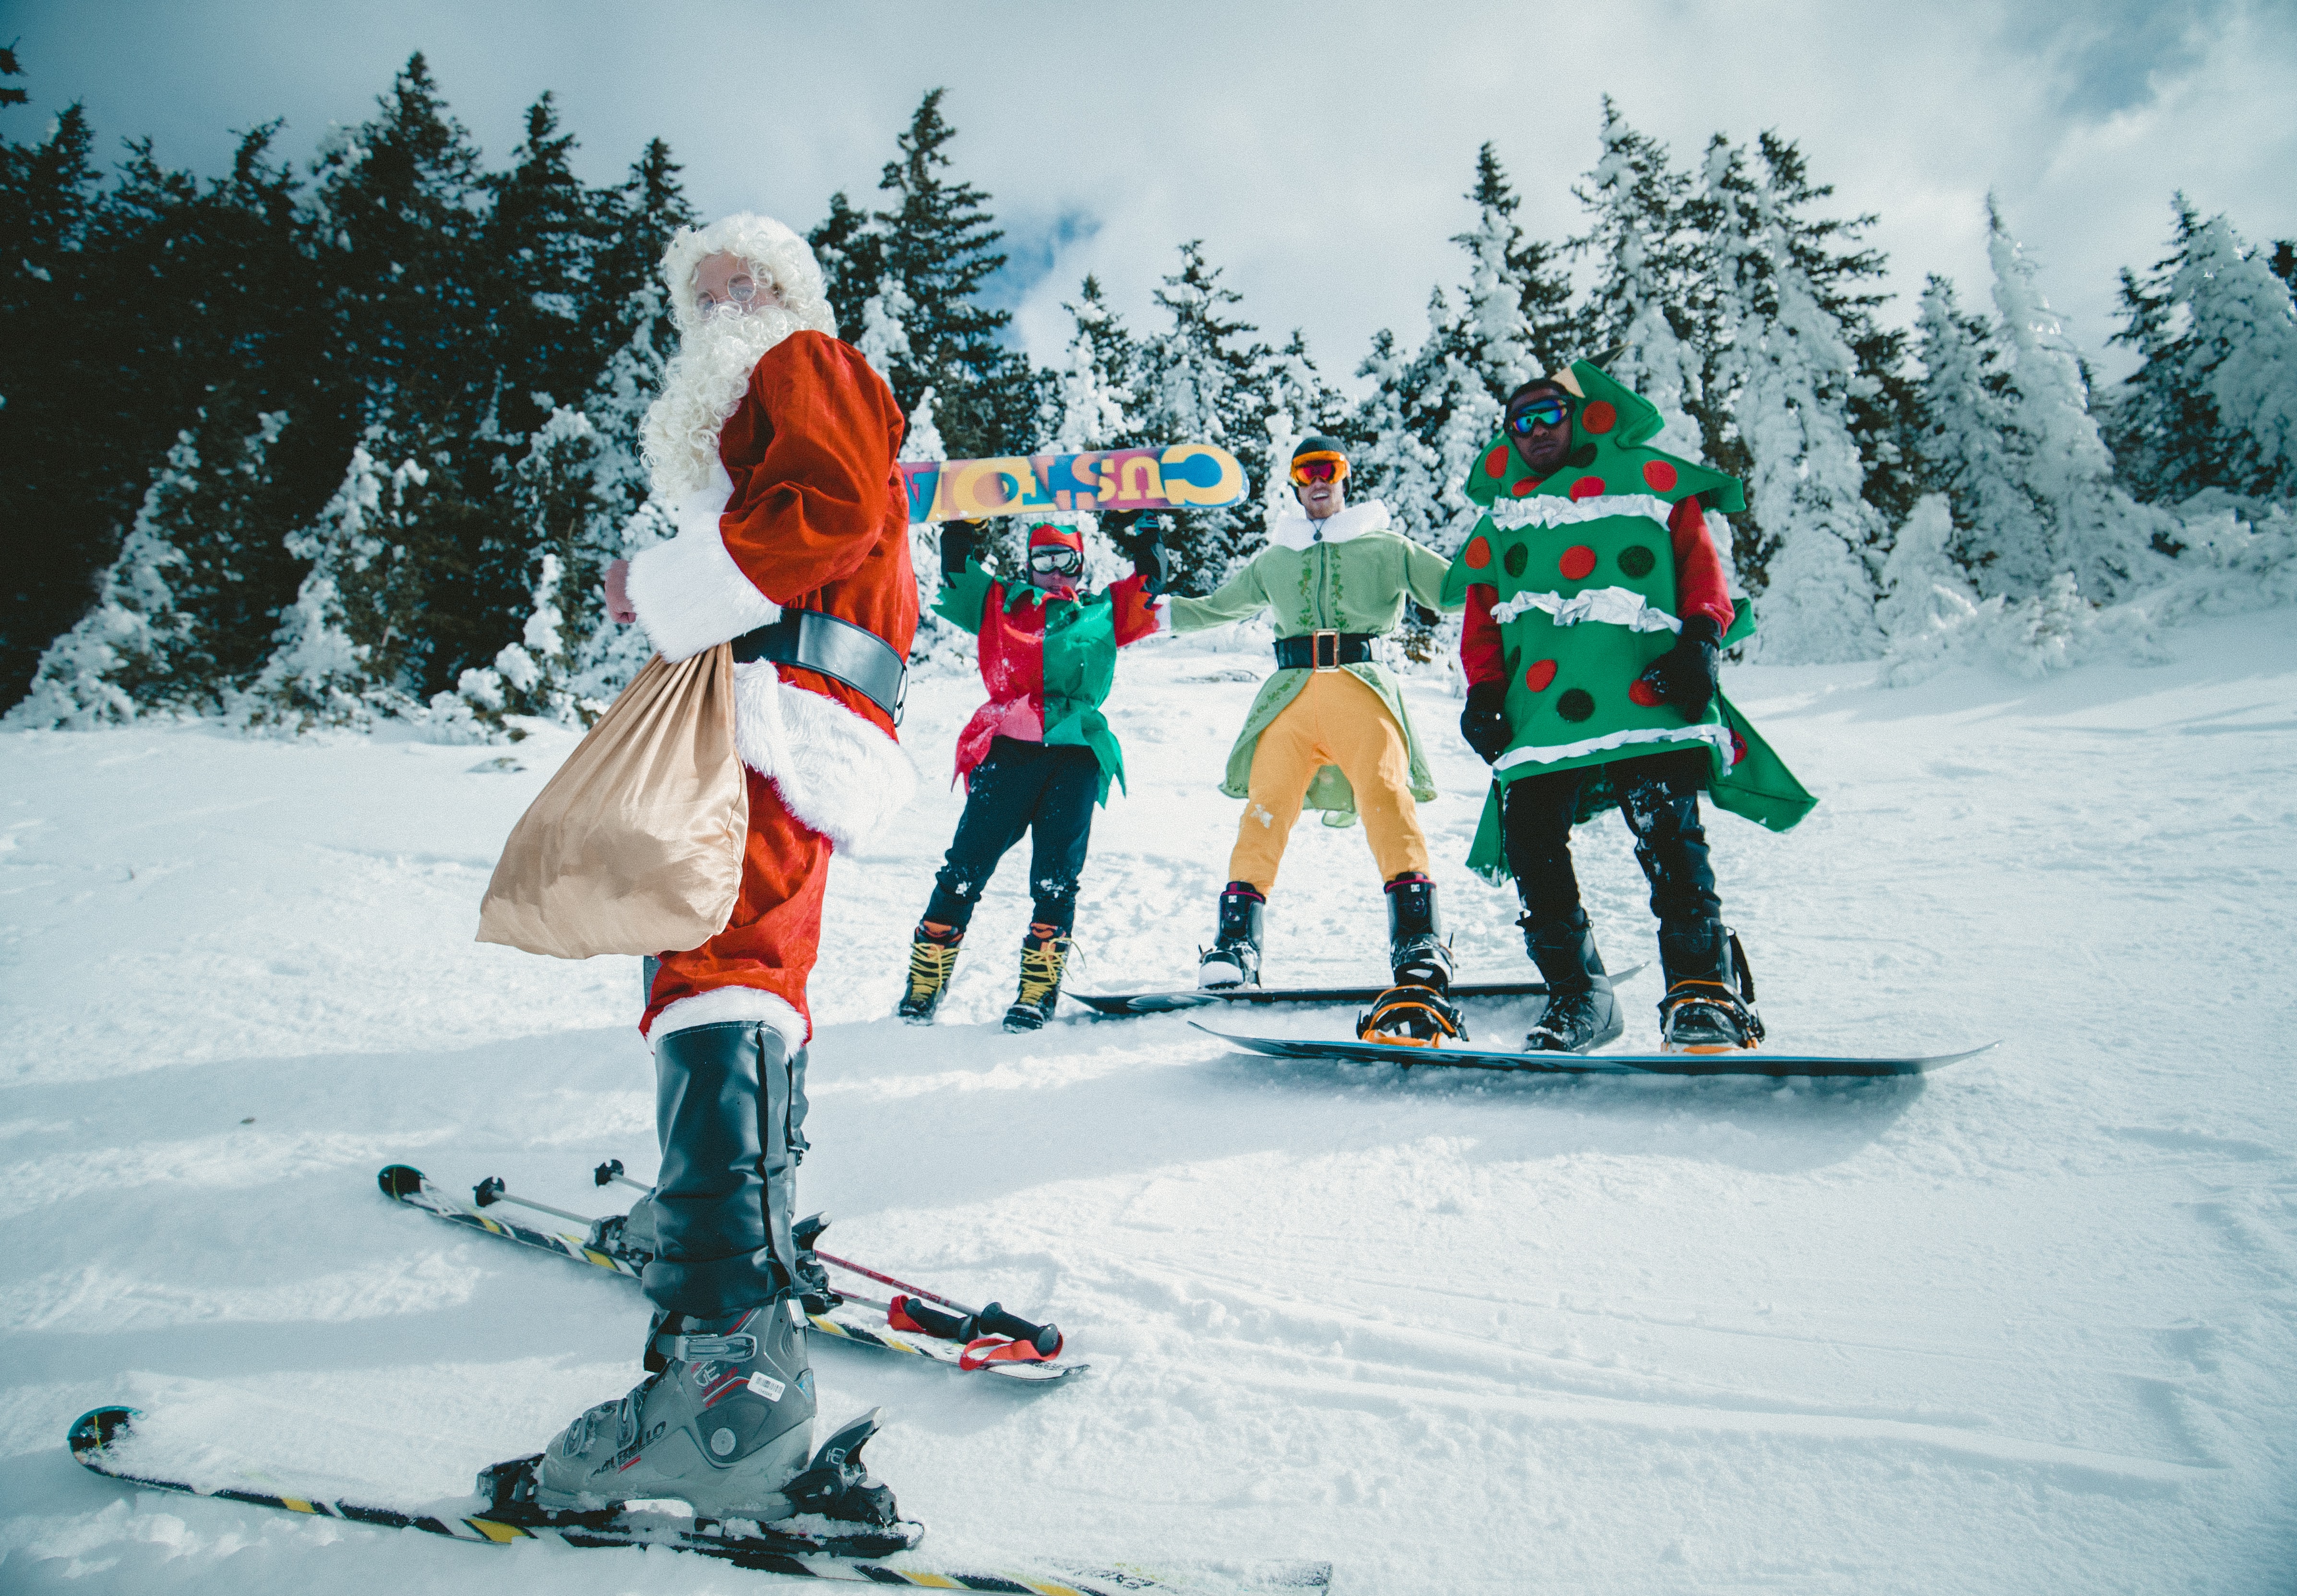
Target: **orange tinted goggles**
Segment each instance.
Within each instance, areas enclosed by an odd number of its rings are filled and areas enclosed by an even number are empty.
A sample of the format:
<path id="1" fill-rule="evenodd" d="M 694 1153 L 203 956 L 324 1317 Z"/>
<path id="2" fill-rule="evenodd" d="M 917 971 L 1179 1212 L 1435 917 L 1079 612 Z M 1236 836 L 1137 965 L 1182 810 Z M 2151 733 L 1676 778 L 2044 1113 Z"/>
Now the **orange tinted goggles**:
<path id="1" fill-rule="evenodd" d="M 1332 453 L 1319 453 L 1297 457 L 1291 465 L 1291 480 L 1299 484 L 1318 483 L 1338 481 L 1348 475 L 1348 466 L 1345 458 Z"/>

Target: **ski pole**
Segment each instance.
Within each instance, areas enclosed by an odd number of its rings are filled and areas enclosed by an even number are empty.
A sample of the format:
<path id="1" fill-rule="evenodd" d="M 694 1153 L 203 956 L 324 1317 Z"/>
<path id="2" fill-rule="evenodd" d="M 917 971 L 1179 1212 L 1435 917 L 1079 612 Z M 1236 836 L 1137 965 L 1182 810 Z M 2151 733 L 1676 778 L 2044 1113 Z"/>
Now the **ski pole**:
<path id="1" fill-rule="evenodd" d="M 947 1339 L 973 1340 L 982 1334 L 1000 1335 L 1028 1343 L 1044 1356 L 1052 1357 L 1062 1344 L 1057 1326 L 1034 1324 L 1009 1312 L 996 1301 L 977 1310 L 825 1252 L 816 1246 L 815 1255 L 819 1260 L 895 1287 L 914 1298 L 923 1298 L 955 1311 L 959 1318 L 945 1316 L 907 1298 L 898 1297 L 889 1306 L 908 1315 L 917 1329 Z"/>
<path id="2" fill-rule="evenodd" d="M 473 1196 L 478 1206 L 482 1209 L 498 1202 L 505 1202 L 571 1221 L 587 1227 L 593 1226 L 596 1222 L 588 1217 L 565 1210 L 508 1194 L 501 1177 L 489 1177 L 473 1188 Z"/>
<path id="3" fill-rule="evenodd" d="M 618 1183 L 644 1193 L 651 1193 L 652 1188 L 628 1177 L 623 1164 L 620 1159 L 612 1159 L 598 1165 L 594 1172 L 594 1183 L 602 1188 L 613 1183 Z"/>

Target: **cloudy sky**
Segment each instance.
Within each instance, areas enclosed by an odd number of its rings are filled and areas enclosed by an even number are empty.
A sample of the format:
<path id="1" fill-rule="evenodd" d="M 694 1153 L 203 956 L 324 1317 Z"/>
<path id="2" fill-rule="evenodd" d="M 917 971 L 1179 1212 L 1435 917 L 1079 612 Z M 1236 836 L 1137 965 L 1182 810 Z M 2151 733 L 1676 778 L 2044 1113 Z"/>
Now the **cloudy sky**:
<path id="1" fill-rule="evenodd" d="M 1057 351 L 1069 330 L 1059 303 L 1093 270 L 1136 327 L 1155 324 L 1150 295 L 1181 240 L 1198 236 L 1274 339 L 1300 325 L 1327 373 L 1345 377 L 1380 325 L 1417 341 L 1430 287 L 1457 281 L 1476 148 L 1490 139 L 1521 193 L 1526 230 L 1559 240 L 1581 226 L 1570 185 L 1593 161 L 1601 94 L 1690 164 L 1712 132 L 1743 140 L 1767 128 L 1800 142 L 1817 179 L 1835 183 L 1844 211 L 1876 211 L 1904 320 L 1926 274 L 1942 271 L 1983 301 L 1982 198 L 1992 188 L 2073 335 L 2110 372 L 2115 269 L 2158 256 L 2178 189 L 2254 241 L 2297 234 L 2297 6 L 2287 0 L 1603 0 L 1596 5 L 1402 3 L 1105 4 L 883 0 L 867 5 L 542 0 L 0 0 L 0 39 L 14 38 L 33 102 L 0 124 L 20 140 L 67 100 L 84 99 L 103 137 L 151 135 L 164 162 L 218 171 L 238 128 L 284 115 L 287 149 L 306 156 L 332 123 L 361 120 L 411 51 L 425 52 L 452 107 L 496 162 L 517 142 L 521 111 L 542 89 L 556 90 L 589 180 L 614 181 L 651 135 L 671 142 L 701 210 L 762 209 L 806 228 L 835 190 L 867 194 L 922 91 L 946 85 L 959 173 L 990 191 L 1016 257 L 1000 287 L 1033 354 Z"/>

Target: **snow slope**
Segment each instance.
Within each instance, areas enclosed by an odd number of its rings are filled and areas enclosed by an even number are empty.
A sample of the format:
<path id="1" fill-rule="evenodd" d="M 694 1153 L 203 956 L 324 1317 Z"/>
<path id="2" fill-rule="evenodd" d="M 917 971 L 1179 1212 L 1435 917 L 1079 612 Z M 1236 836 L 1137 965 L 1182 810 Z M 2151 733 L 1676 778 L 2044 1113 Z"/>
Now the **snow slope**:
<path id="1" fill-rule="evenodd" d="M 826 1419 L 885 1402 L 896 1419 L 873 1454 L 938 1559 L 1329 1557 L 1340 1591 L 2287 1592 L 2297 1528 L 2297 1137 L 2286 964 L 2297 835 L 2297 647 L 2285 610 L 2178 631 L 2168 666 L 2085 669 L 2040 684 L 1964 673 L 1886 692 L 1867 666 L 1737 669 L 1727 685 L 1824 802 L 1789 836 L 1717 818 L 1717 860 L 1779 1042 L 1822 1049 L 2005 1043 L 1929 1080 L 1857 1083 L 1523 1079 L 1256 1060 L 1167 1017 L 998 1032 L 1026 906 L 1016 859 L 991 891 L 938 1029 L 891 1023 L 905 940 L 959 807 L 945 773 L 969 683 L 919 683 L 905 736 L 929 779 L 902 835 L 835 868 L 832 953 L 819 979 L 805 1203 L 836 1215 L 830 1246 L 965 1297 L 1043 1310 L 1095 1373 L 1041 1394 L 960 1380 L 846 1348 L 816 1353 Z M 494 850 L 572 739 L 552 731 L 506 751 L 350 739 L 285 745 L 168 728 L 0 738 L 6 1034 L 0 1124 L 7 1233 L 0 1346 L 0 1588 L 84 1592 L 737 1592 L 773 1582 L 661 1552 L 498 1551 L 111 1486 L 70 1465 L 61 1436 L 83 1408 L 122 1398 L 296 1482 L 321 1475 L 405 1503 L 446 1495 L 633 1380 L 645 1306 L 622 1283 L 461 1234 L 383 1201 L 371 1176 L 392 1159 L 600 1212 L 587 1171 L 610 1155 L 652 1172 L 651 1073 L 633 1029 L 636 960 L 558 964 L 469 941 Z M 1159 639 L 1128 654 L 1112 708 L 1135 778 L 1102 818 L 1081 916 L 1094 987 L 1189 980 L 1239 808 L 1212 789 L 1262 656 Z M 1381 909 L 1361 834 L 1302 826 L 1272 911 L 1271 979 L 1378 979 Z M 1425 810 L 1466 975 L 1524 975 L 1511 901 L 1461 869 L 1482 782 L 1437 678 L 1412 685 L 1447 797 Z M 1615 963 L 1652 958 L 1650 920 L 1621 825 L 1581 833 L 1590 910 Z M 1254 1019 L 1303 1034 L 1346 1024 L 1330 1011 Z M 1483 1010 L 1478 1039 L 1517 1037 L 1524 1015 Z M 1659 993 L 1648 972 L 1626 988 L 1639 1017 Z"/>

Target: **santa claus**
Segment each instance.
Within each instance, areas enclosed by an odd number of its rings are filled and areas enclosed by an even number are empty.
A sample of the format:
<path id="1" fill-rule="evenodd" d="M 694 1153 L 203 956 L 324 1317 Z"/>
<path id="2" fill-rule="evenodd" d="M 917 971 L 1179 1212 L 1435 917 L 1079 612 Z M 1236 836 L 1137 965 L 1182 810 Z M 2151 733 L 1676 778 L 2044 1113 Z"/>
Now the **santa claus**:
<path id="1" fill-rule="evenodd" d="M 814 1398 L 792 1222 L 803 1118 L 808 976 L 817 957 L 828 860 L 907 803 L 916 778 L 893 735 L 904 665 L 918 613 L 896 460 L 903 421 L 887 384 L 836 333 L 820 271 L 806 243 L 778 221 L 744 213 L 676 234 L 661 265 L 682 337 L 643 432 L 656 500 L 673 508 L 678 535 L 608 570 L 608 613 L 638 623 L 669 662 L 733 643 L 739 753 L 747 772 L 749 822 L 741 891 L 727 926 L 698 947 L 660 955 L 639 1027 L 654 1044 L 662 1157 L 656 1191 L 631 1219 L 632 1239 L 654 1232 L 643 1284 L 656 1310 L 646 1348 L 646 1382 L 574 1420 L 545 1453 L 536 1483 L 539 1503 L 557 1509 L 645 1498 L 681 1498 L 700 1516 L 773 1521 L 803 1512 L 860 1521 L 863 1543 L 915 1538 L 854 1457 L 874 1414 L 811 1452 Z"/>

